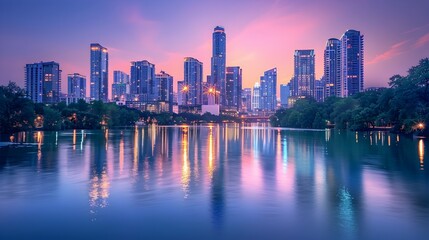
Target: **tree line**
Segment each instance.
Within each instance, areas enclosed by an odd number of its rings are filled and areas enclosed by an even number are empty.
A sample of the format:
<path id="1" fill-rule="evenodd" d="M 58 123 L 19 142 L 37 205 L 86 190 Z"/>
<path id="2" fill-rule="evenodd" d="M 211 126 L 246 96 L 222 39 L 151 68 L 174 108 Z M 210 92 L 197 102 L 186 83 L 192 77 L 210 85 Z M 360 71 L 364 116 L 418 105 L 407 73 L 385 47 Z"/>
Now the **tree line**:
<path id="1" fill-rule="evenodd" d="M 230 116 L 217 116 L 207 113 L 201 115 L 197 114 L 185 113 L 176 114 L 174 113 L 162 113 L 142 112 L 138 110 L 124 106 L 119 106 L 114 103 L 104 103 L 101 101 L 93 101 L 89 104 L 83 100 L 68 105 L 64 102 L 51 105 L 39 103 L 34 103 L 26 97 L 25 91 L 14 83 L 10 82 L 5 86 L 0 86 L 0 133 L 11 133 L 36 129 L 47 130 L 80 129 L 99 129 L 104 126 L 111 128 L 116 127 L 133 126 L 139 121 L 144 124 L 149 124 L 156 123 L 160 125 L 185 124 L 200 122 L 209 122 L 238 121 L 238 119 Z"/>
<path id="2" fill-rule="evenodd" d="M 388 83 L 389 87 L 373 91 L 362 92 L 350 97 L 344 98 L 330 97 L 320 104 L 311 98 L 298 99 L 295 103 L 292 108 L 278 110 L 270 119 L 271 125 L 281 127 L 306 128 L 314 128 L 319 129 L 334 126 L 339 129 L 347 129 L 359 131 L 370 130 L 379 127 L 388 127 L 391 131 L 409 134 L 417 132 L 426 135 L 429 133 L 425 124 L 429 123 L 429 58 L 421 59 L 418 65 L 409 68 L 407 76 L 395 75 L 390 78 Z"/>

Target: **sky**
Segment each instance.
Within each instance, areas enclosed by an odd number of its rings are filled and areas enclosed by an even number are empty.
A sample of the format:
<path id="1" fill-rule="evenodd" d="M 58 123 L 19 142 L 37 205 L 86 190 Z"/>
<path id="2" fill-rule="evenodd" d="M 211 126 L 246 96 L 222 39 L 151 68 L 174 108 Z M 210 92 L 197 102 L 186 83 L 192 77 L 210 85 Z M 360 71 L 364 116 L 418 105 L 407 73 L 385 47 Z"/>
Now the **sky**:
<path id="1" fill-rule="evenodd" d="M 316 79 L 323 76 L 323 51 L 328 38 L 339 38 L 348 29 L 360 30 L 364 37 L 364 51 L 365 87 L 387 86 L 389 78 L 395 74 L 405 75 L 410 67 L 418 64 L 419 59 L 429 57 L 429 1 L 423 0 L 323 0 L 229 0 L 117 0 L 113 1 L 83 0 L 0 0 L 0 85 L 13 81 L 24 87 L 24 64 L 45 61 L 57 61 L 62 69 L 62 91 L 66 92 L 67 73 L 79 73 L 85 75 L 89 87 L 89 43 L 99 43 L 109 49 L 109 83 L 113 83 L 113 70 L 119 70 L 130 73 L 130 61 L 147 60 L 156 65 L 156 71 L 165 71 L 174 77 L 175 82 L 183 79 L 183 57 L 194 57 L 204 63 L 204 76 L 210 74 L 211 45 L 213 28 L 218 25 L 224 27 L 227 37 L 227 66 L 240 66 L 243 70 L 243 87 L 251 87 L 267 69 L 278 67 L 278 85 L 288 83 L 293 74 L 293 54 L 296 49 L 315 49 L 316 59 Z"/>

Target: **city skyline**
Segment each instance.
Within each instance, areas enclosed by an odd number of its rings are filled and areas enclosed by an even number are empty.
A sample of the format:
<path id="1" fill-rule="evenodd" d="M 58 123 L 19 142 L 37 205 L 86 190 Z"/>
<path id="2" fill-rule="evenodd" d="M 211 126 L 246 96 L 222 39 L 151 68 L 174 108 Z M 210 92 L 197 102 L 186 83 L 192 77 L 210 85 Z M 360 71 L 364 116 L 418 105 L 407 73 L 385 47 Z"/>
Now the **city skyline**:
<path id="1" fill-rule="evenodd" d="M 22 69 L 29 62 L 54 61 L 59 63 L 65 75 L 77 72 L 90 77 L 88 45 L 93 42 L 98 42 L 109 50 L 109 87 L 113 82 L 113 70 L 129 72 L 130 62 L 136 59 L 145 59 L 158 65 L 158 69 L 167 71 L 179 81 L 183 75 L 182 59 L 187 56 L 195 57 L 204 64 L 203 77 L 210 75 L 210 62 L 212 42 L 211 36 L 214 26 L 223 26 L 228 36 L 226 66 L 241 66 L 243 70 L 243 87 L 252 87 L 264 70 L 276 67 L 278 71 L 278 84 L 287 84 L 293 73 L 293 52 L 297 49 L 315 49 L 316 60 L 316 78 L 323 76 L 323 51 L 328 38 L 338 38 L 348 29 L 360 30 L 365 36 L 365 87 L 386 86 L 389 77 L 397 73 L 406 74 L 407 66 L 416 64 L 418 60 L 429 55 L 429 25 L 424 22 L 424 9 L 428 9 L 429 3 L 403 1 L 394 3 L 385 1 L 374 2 L 345 3 L 334 1 L 327 5 L 311 1 L 304 3 L 298 3 L 278 1 L 246 1 L 246 8 L 242 6 L 242 1 L 233 2 L 230 7 L 217 15 L 209 11 L 215 3 L 194 4 L 197 14 L 202 19 L 196 22 L 186 15 L 187 8 L 194 1 L 185 1 L 182 5 L 177 3 L 153 3 L 147 2 L 131 8 L 133 1 L 117 3 L 106 3 L 99 7 L 106 11 L 106 17 L 116 9 L 121 17 L 114 21 L 107 19 L 103 14 L 98 21 L 89 21 L 92 9 L 100 5 L 96 1 L 86 4 L 83 8 L 79 1 L 69 2 L 65 1 L 58 5 L 45 2 L 31 7 L 22 1 L 6 1 L 1 3 L 0 26 L 4 36 L 0 41 L 1 63 L 0 70 L 3 74 L 0 84 L 5 84 L 9 81 L 14 81 L 24 87 L 24 75 Z M 57 28 L 33 29 L 26 24 L 40 17 Z M 81 9 L 82 21 L 69 21 L 66 17 L 73 13 L 64 9 Z M 40 15 L 39 7 L 53 10 L 53 15 Z M 162 19 L 158 16 L 161 11 L 173 15 L 168 20 Z M 241 8 L 240 18 L 228 16 Z M 165 36 L 174 31 L 176 37 L 171 39 Z M 400 14 L 408 18 L 396 20 L 396 15 Z M 62 83 L 62 91 L 66 93 L 66 82 Z M 135 27 L 140 27 L 143 31 L 135 31 Z M 359 17 L 361 12 L 365 12 L 365 17 Z M 345 11 L 350 8 L 356 9 L 352 12 Z M 154 12 L 145 10 L 145 5 Z M 32 41 L 26 41 L 30 35 Z M 20 14 L 16 14 L 18 7 Z M 172 21 L 184 17 L 179 21 Z M 299 18 L 304 20 L 298 23 Z"/>

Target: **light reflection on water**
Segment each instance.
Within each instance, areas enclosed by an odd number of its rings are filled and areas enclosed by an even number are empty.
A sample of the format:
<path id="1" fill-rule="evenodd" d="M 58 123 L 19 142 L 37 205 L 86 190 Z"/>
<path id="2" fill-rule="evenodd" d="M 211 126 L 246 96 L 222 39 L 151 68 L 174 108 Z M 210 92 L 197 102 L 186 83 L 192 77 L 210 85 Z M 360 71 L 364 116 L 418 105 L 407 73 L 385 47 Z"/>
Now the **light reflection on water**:
<path id="1" fill-rule="evenodd" d="M 61 132 L 34 132 L 31 139 L 28 133 L 20 133 L 11 138 L 5 137 L 6 141 L 13 139 L 14 144 L 0 149 L 0 239 L 35 237 L 30 234 L 32 229 L 45 229 L 35 235 L 44 238 L 52 238 L 66 232 L 72 238 L 80 237 L 64 223 L 79 226 L 88 237 L 116 237 L 178 238 L 183 237 L 223 239 L 250 238 L 282 239 L 287 238 L 327 238 L 344 239 L 409 238 L 418 239 L 429 233 L 426 227 L 429 222 L 429 173 L 424 167 L 426 139 L 409 139 L 383 132 L 357 133 L 334 130 L 316 131 L 296 131 L 258 127 L 254 128 L 237 124 L 197 126 L 163 127 L 152 126 L 132 129 L 90 131 L 76 130 Z M 29 232 L 15 230 L 23 225 L 28 226 Z M 110 226 L 108 232 L 102 233 L 106 224 Z M 46 229 L 50 222 L 57 228 Z M 163 231 L 159 224 L 169 231 Z"/>

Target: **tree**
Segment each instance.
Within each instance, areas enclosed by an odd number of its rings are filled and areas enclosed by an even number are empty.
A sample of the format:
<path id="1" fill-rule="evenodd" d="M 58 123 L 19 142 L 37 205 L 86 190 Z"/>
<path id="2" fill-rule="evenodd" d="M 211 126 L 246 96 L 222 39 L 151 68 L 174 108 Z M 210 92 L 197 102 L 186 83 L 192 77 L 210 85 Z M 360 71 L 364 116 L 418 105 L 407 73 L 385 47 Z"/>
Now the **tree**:
<path id="1" fill-rule="evenodd" d="M 34 109 L 34 105 L 30 99 L 26 98 L 24 90 L 19 87 L 13 82 L 9 82 L 8 86 L 0 86 L 0 133 L 10 133 L 25 130 L 31 128 L 33 124 L 35 118 Z"/>

